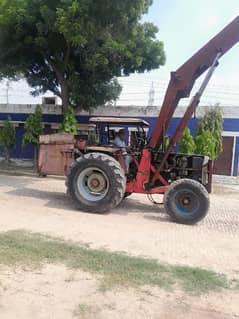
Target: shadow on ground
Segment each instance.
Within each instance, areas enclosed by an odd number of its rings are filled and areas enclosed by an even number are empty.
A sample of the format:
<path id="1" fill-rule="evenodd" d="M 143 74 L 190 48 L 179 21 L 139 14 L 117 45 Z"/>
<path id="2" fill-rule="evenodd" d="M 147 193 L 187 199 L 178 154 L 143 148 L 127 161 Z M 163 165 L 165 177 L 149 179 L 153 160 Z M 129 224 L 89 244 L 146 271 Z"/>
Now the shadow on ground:
<path id="1" fill-rule="evenodd" d="M 77 210 L 69 197 L 65 193 L 64 181 L 62 179 L 53 183 L 48 185 L 47 179 L 42 179 L 35 177 L 12 176 L 6 175 L 0 175 L 0 193 L 2 193 L 5 201 L 13 202 L 18 202 L 18 197 L 23 209 L 28 205 L 28 198 L 33 200 L 29 200 L 30 207 L 38 206 L 43 208 L 48 207 L 65 213 L 69 212 L 75 214 L 86 214 L 82 211 Z M 233 236 L 238 234 L 238 211 L 239 195 L 237 188 L 230 186 L 224 187 L 220 185 L 215 187 L 215 191 L 211 196 L 211 208 L 206 218 L 199 224 L 210 230 L 226 233 Z M 155 205 L 147 200 L 146 195 L 141 195 L 133 194 L 125 199 L 114 209 L 109 212 L 109 214 L 122 216 L 123 217 L 135 215 L 136 219 L 146 220 L 154 222 L 171 223 L 171 219 L 166 213 L 163 205 Z M 156 199 L 162 200 L 162 196 L 156 197 Z"/>
<path id="2" fill-rule="evenodd" d="M 171 222 L 171 220 L 167 214 L 165 212 L 163 204 L 154 204 L 150 201 L 146 202 L 142 202 L 136 198 L 128 198 L 124 200 L 123 200 L 118 207 L 114 209 L 113 213 L 116 214 L 122 215 L 137 214 L 142 214 L 145 219 L 159 221 Z"/>
<path id="3" fill-rule="evenodd" d="M 69 197 L 63 192 L 56 192 L 41 190 L 37 190 L 33 188 L 29 187 L 30 180 L 22 181 L 20 177 L 18 179 L 18 187 L 15 189 L 7 192 L 8 195 L 16 196 L 26 198 L 26 197 L 30 198 L 41 199 L 46 201 L 45 206 L 50 208 L 59 209 L 70 211 L 77 211 L 76 207 Z M 122 201 L 119 206 L 110 212 L 111 214 L 126 215 L 138 213 L 143 215 L 143 218 L 152 220 L 161 221 L 170 221 L 164 210 L 163 205 L 155 205 L 149 201 L 148 203 L 142 203 L 136 198 L 131 199 L 127 198 Z M 6 184 L 0 181 L 0 186 L 6 186 Z M 13 186 L 12 181 L 9 182 L 9 186 Z"/>
<path id="4" fill-rule="evenodd" d="M 59 209 L 68 210 L 75 210 L 75 206 L 74 205 L 68 196 L 63 192 L 56 192 L 40 190 L 35 190 L 37 189 L 26 187 L 22 187 L 24 188 L 18 188 L 14 190 L 6 192 L 9 196 L 10 195 L 22 197 L 26 197 L 40 199 L 48 201 L 45 205 L 46 207 Z"/>

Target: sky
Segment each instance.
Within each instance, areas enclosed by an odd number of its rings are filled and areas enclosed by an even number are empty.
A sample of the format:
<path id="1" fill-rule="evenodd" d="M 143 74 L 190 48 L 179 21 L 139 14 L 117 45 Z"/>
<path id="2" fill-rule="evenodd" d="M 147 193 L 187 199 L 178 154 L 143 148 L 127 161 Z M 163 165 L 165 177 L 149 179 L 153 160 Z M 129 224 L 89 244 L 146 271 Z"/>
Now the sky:
<path id="1" fill-rule="evenodd" d="M 175 70 L 181 65 L 225 26 L 239 14 L 239 0 L 164 0 L 154 0 L 154 3 L 147 14 L 143 17 L 143 21 L 153 22 L 159 27 L 158 39 L 164 42 L 167 59 L 165 66 L 161 67 L 157 70 L 143 74 L 137 75 L 133 75 L 129 77 L 120 79 L 123 89 L 120 99 L 117 101 L 117 105 L 147 105 L 148 103 L 150 89 L 154 91 L 153 98 L 154 105 L 160 105 L 169 79 L 170 72 Z M 220 60 L 220 64 L 213 77 L 202 101 L 205 104 L 213 104 L 218 103 L 230 105 L 239 105 L 239 43 Z M 37 103 L 41 102 L 41 97 L 37 98 L 30 97 L 28 87 L 24 82 L 18 83 L 10 83 L 9 96 L 9 103 Z M 6 103 L 6 87 L 5 83 L 0 83 L 0 103 Z"/>
<path id="2" fill-rule="evenodd" d="M 158 38 L 164 42 L 167 59 L 166 64 L 159 69 L 143 75 L 135 75 L 121 81 L 124 87 L 119 104 L 132 104 L 147 105 L 149 97 L 149 92 L 153 82 L 155 94 L 154 104 L 161 105 L 163 98 L 169 80 L 170 72 L 174 71 L 196 52 L 215 35 L 220 31 L 239 14 L 239 0 L 203 0 L 199 1 L 193 0 L 154 0 L 154 3 L 143 20 L 155 23 L 159 28 Z M 208 104 L 214 104 L 218 103 L 239 106 L 239 43 L 220 59 L 220 63 L 206 91 L 201 103 Z M 194 87 L 198 88 L 199 83 Z M 130 89 L 132 93 L 129 93 Z"/>

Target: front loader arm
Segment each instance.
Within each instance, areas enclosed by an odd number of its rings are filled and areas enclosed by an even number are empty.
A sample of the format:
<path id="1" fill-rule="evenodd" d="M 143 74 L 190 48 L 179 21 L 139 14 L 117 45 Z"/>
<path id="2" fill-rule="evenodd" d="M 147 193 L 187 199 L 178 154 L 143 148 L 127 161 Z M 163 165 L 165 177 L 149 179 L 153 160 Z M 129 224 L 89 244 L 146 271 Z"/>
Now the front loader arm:
<path id="1" fill-rule="evenodd" d="M 219 33 L 186 62 L 175 72 L 171 72 L 171 77 L 165 96 L 159 116 L 154 130 L 149 143 L 149 146 L 153 148 L 159 147 L 163 141 L 163 137 L 168 128 L 171 119 L 176 109 L 180 99 L 189 96 L 196 80 L 208 69 L 215 63 L 215 60 L 220 58 L 236 44 L 239 40 L 239 16 L 238 16 Z M 179 124 L 181 126 L 180 133 L 183 132 L 187 124 L 187 120 Z M 198 98 L 197 105 L 201 102 Z M 182 136 L 178 136 L 179 139 Z"/>

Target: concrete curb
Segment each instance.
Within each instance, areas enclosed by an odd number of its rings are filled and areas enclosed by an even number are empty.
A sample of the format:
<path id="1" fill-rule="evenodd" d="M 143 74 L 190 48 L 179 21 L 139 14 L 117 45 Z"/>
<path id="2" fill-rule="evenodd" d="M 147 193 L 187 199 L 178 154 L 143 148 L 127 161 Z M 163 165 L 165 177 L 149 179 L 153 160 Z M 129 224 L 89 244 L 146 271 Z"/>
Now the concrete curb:
<path id="1" fill-rule="evenodd" d="M 38 178 L 44 178 L 44 177 L 40 177 L 37 172 L 21 170 L 20 169 L 14 170 L 0 169 L 0 174 L 4 175 L 17 176 L 22 176 Z M 58 176 L 48 175 L 46 177 L 50 177 L 50 178 L 63 180 L 66 178 L 63 176 Z"/>
<path id="2" fill-rule="evenodd" d="M 213 175 L 213 184 L 217 184 L 234 185 L 239 185 L 239 176 L 229 176 L 217 175 Z"/>
<path id="3" fill-rule="evenodd" d="M 38 174 L 37 173 L 32 171 L 32 172 L 30 171 L 10 169 L 9 170 L 7 169 L 0 169 L 0 174 L 8 175 L 23 176 L 38 177 Z"/>

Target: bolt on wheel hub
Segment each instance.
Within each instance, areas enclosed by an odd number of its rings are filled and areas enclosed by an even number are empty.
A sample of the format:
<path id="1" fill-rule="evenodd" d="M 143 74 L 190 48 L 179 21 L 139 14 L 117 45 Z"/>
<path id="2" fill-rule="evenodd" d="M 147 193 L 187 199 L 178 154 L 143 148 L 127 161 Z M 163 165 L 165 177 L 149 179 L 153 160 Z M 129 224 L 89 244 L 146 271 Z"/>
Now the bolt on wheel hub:
<path id="1" fill-rule="evenodd" d="M 94 192 L 99 193 L 105 190 L 106 186 L 106 181 L 103 175 L 99 173 L 93 173 L 88 177 L 87 184 L 87 185 L 90 191 Z"/>
<path id="2" fill-rule="evenodd" d="M 194 209 L 195 205 L 197 205 L 197 201 L 193 193 L 183 192 L 180 194 L 178 194 L 177 199 L 178 205 L 183 209 L 190 210 Z"/>
<path id="3" fill-rule="evenodd" d="M 187 197 L 182 200 L 183 205 L 188 206 L 190 203 L 190 198 L 187 198 Z"/>

